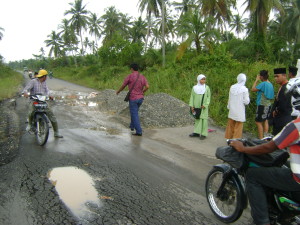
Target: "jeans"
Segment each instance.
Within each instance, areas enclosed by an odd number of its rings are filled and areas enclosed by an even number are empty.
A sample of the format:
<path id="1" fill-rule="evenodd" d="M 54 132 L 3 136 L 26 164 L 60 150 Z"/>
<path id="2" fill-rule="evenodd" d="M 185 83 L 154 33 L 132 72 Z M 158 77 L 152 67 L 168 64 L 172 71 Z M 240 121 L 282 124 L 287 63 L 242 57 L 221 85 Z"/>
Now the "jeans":
<path id="1" fill-rule="evenodd" d="M 268 204 L 264 187 L 268 187 L 280 190 L 287 191 L 300 191 L 300 185 L 293 179 L 291 170 L 289 168 L 269 167 L 260 167 L 258 168 L 252 168 L 248 169 L 246 176 L 246 183 L 247 193 L 249 201 L 251 208 L 251 212 L 254 223 L 258 225 L 269 224 Z"/>
<path id="2" fill-rule="evenodd" d="M 138 116 L 139 108 L 142 104 L 144 99 L 142 97 L 141 99 L 133 100 L 129 100 L 129 106 L 131 118 L 130 128 L 133 129 L 135 129 L 137 134 L 142 134 L 142 129 L 140 125 L 139 114 Z"/>

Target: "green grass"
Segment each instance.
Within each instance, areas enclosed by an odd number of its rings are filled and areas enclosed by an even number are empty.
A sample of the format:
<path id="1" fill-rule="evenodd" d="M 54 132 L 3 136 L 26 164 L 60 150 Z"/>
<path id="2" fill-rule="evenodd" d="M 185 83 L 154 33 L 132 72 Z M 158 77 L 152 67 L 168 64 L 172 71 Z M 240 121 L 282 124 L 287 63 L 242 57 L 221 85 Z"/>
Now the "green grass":
<path id="1" fill-rule="evenodd" d="M 22 84 L 23 80 L 23 78 L 21 74 L 1 64 L 0 65 L 0 101 L 2 101 L 2 100 L 14 97 L 18 91 L 18 87 Z"/>

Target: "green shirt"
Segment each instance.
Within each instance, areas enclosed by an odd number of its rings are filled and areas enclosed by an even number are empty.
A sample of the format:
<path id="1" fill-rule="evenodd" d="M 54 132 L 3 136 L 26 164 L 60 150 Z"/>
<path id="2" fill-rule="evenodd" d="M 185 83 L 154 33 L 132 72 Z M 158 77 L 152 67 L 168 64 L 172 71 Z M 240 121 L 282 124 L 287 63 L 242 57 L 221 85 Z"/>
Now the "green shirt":
<path id="1" fill-rule="evenodd" d="M 189 104 L 190 107 L 199 108 L 200 108 L 203 96 L 204 96 L 203 103 L 204 109 L 202 109 L 200 118 L 203 119 L 208 119 L 208 107 L 210 103 L 211 95 L 210 89 L 209 86 L 206 85 L 206 89 L 204 94 L 196 94 L 192 88 Z"/>

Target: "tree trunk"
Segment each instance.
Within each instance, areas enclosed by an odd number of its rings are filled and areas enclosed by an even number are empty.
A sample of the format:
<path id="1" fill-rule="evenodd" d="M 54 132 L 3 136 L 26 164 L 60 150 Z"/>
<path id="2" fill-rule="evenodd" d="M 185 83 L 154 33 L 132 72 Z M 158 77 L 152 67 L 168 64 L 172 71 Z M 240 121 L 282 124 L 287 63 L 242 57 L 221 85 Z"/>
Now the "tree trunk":
<path id="1" fill-rule="evenodd" d="M 148 15 L 148 24 L 147 33 L 145 46 L 144 51 L 146 53 L 148 45 L 148 42 L 150 34 L 150 29 L 152 25 L 151 12 L 149 12 Z"/>
<path id="2" fill-rule="evenodd" d="M 165 0 L 162 0 L 162 61 L 163 59 L 162 63 L 162 66 L 165 67 Z"/>

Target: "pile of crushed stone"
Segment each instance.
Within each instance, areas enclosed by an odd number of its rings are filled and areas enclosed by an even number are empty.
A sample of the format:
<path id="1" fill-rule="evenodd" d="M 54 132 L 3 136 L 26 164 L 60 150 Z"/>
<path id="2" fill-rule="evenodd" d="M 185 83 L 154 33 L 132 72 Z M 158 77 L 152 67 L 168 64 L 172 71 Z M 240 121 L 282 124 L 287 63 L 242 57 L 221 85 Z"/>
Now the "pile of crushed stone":
<path id="1" fill-rule="evenodd" d="M 178 127 L 193 125 L 194 120 L 189 112 L 189 106 L 184 102 L 176 98 L 164 93 L 157 93 L 155 94 L 146 95 L 143 103 L 139 111 L 140 119 L 142 126 L 146 128 Z M 115 90 L 108 89 L 103 91 L 98 92 L 98 95 L 93 99 L 98 103 L 100 110 L 104 112 L 108 112 L 116 117 L 119 121 L 123 118 L 129 120 L 130 116 L 129 112 L 128 103 L 123 101 L 127 92 L 125 90 L 118 95 L 116 95 Z"/>

